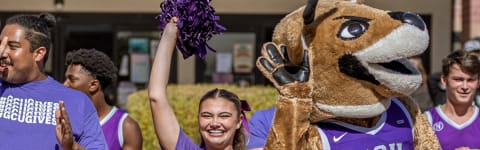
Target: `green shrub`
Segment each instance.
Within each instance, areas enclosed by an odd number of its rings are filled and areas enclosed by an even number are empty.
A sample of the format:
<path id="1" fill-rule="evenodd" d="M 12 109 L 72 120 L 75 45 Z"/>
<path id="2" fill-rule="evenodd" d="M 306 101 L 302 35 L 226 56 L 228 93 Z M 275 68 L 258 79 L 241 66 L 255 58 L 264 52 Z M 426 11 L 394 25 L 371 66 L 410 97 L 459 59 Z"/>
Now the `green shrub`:
<path id="1" fill-rule="evenodd" d="M 253 111 L 246 112 L 248 119 L 256 110 L 265 109 L 274 106 L 278 95 L 278 93 L 275 88 L 268 86 L 254 86 L 244 87 L 244 88 L 232 85 L 216 84 L 197 84 L 195 85 L 169 85 L 167 89 L 167 94 L 170 104 L 174 110 L 178 120 L 181 126 L 188 136 L 198 144 L 200 140 L 200 136 L 198 131 L 197 114 L 199 100 L 203 94 L 212 89 L 217 88 L 225 89 L 235 93 L 242 99 L 247 100 Z M 130 116 L 138 122 L 142 131 L 143 139 L 143 150 L 159 150 L 159 144 L 154 131 L 147 89 L 145 90 L 141 90 L 130 95 L 129 95 L 127 103 L 127 110 Z"/>

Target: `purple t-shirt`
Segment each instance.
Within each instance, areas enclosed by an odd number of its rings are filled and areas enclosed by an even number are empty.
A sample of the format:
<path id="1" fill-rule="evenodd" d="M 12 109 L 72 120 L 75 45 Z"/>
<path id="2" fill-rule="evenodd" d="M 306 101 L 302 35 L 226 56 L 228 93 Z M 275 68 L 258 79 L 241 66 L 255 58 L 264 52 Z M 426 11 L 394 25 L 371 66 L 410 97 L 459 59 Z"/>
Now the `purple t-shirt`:
<path id="1" fill-rule="evenodd" d="M 454 149 L 460 147 L 467 147 L 471 148 L 480 149 L 480 142 L 479 138 L 480 132 L 480 124 L 479 111 L 478 107 L 474 106 L 475 110 L 473 116 L 469 120 L 462 124 L 458 124 L 448 118 L 443 112 L 439 106 L 430 109 L 430 110 L 425 113 L 429 121 L 433 128 L 438 139 L 442 149 L 447 150 Z"/>
<path id="2" fill-rule="evenodd" d="M 87 149 L 102 150 L 107 149 L 104 137 L 98 122 L 98 117 L 95 109 L 89 98 L 84 94 L 78 91 L 68 88 L 49 77 L 44 80 L 14 85 L 2 82 L 0 84 L 0 150 L 23 150 L 32 149 L 50 150 L 61 149 L 61 145 L 57 141 L 55 133 L 56 122 L 55 117 L 55 111 L 59 106 L 59 100 L 63 100 L 69 116 L 74 136 L 74 140 Z"/>
<path id="3" fill-rule="evenodd" d="M 124 111 L 113 106 L 111 110 L 100 122 L 109 150 L 121 150 L 123 145 L 123 123 L 128 114 Z"/>
<path id="4" fill-rule="evenodd" d="M 180 131 L 177 143 L 176 142 L 175 150 L 203 150 L 205 149 L 201 147 L 196 144 L 187 136 L 181 128 Z"/>
<path id="5" fill-rule="evenodd" d="M 263 148 L 265 144 L 272 124 L 275 111 L 275 107 L 271 108 L 257 111 L 254 113 L 249 121 L 250 133 L 250 139 L 247 144 L 247 149 L 258 148 Z"/>
<path id="6" fill-rule="evenodd" d="M 318 129 L 321 136 L 324 150 L 345 150 L 349 149 L 368 150 L 409 150 L 413 150 L 413 130 L 411 117 L 405 107 L 397 99 L 393 98 L 390 107 L 381 116 L 377 124 L 371 128 L 366 128 L 336 121 L 330 121 L 318 123 Z"/>

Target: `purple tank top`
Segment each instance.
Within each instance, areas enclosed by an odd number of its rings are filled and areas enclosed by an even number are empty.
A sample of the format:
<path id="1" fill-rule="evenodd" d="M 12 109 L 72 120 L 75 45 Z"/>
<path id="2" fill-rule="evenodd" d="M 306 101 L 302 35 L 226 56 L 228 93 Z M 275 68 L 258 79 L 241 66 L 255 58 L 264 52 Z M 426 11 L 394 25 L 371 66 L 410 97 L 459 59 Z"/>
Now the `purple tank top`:
<path id="1" fill-rule="evenodd" d="M 381 116 L 377 124 L 371 128 L 366 128 L 342 122 L 336 121 L 323 122 L 318 124 L 318 129 L 321 136 L 324 150 L 345 150 L 349 149 L 364 150 L 413 150 L 413 131 L 411 118 L 408 112 L 401 102 L 397 98 L 392 98 L 392 102 L 389 108 Z"/>
<path id="2" fill-rule="evenodd" d="M 479 112 L 478 107 L 476 107 L 473 116 L 469 120 L 462 124 L 458 124 L 448 118 L 443 112 L 439 106 L 435 107 L 436 108 L 431 108 L 429 111 L 425 112 L 429 121 L 433 128 L 443 150 L 447 150 L 454 149 L 460 147 L 468 147 L 471 149 L 480 149 L 480 139 L 478 138 L 480 135 L 480 125 Z"/>
<path id="3" fill-rule="evenodd" d="M 109 114 L 100 122 L 109 150 L 120 150 L 122 149 L 123 141 L 123 133 L 122 126 L 123 122 L 127 115 L 123 110 L 116 108 L 118 107 L 113 107 Z"/>

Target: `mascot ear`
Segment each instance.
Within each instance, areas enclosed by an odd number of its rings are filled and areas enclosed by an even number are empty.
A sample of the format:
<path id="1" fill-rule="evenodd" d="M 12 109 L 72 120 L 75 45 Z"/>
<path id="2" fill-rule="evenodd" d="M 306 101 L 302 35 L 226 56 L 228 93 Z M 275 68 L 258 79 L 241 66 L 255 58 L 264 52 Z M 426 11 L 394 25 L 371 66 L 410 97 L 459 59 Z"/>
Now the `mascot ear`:
<path id="1" fill-rule="evenodd" d="M 277 44 L 283 44 L 287 46 L 288 57 L 291 63 L 295 65 L 301 65 L 304 57 L 304 49 L 308 49 L 309 44 L 311 40 L 309 37 L 315 37 L 315 29 L 321 21 L 323 16 L 326 14 L 332 13 L 336 11 L 334 1 L 323 1 L 319 3 L 318 0 L 309 0 L 306 6 L 296 10 L 288 15 L 279 22 L 275 28 L 273 35 L 273 42 Z M 305 38 L 302 44 L 302 35 Z"/>
<path id="2" fill-rule="evenodd" d="M 307 25 L 313 22 L 315 15 L 316 3 L 317 5 L 318 0 L 309 0 L 303 12 L 303 14 L 304 24 Z"/>

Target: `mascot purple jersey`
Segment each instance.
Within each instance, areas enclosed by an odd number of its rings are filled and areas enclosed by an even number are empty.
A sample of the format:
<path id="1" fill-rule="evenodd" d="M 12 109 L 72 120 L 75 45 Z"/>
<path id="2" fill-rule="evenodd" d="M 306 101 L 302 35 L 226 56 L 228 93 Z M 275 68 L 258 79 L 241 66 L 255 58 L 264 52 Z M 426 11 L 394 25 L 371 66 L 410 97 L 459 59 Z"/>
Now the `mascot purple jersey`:
<path id="1" fill-rule="evenodd" d="M 331 122 L 325 121 L 318 124 L 320 134 L 322 138 L 323 146 L 323 150 L 336 149 L 379 149 L 402 150 L 413 150 L 413 131 L 411 118 L 406 109 L 403 105 L 401 105 L 398 99 L 392 99 L 392 105 L 381 115 L 380 119 L 374 127 L 370 128 L 366 128 L 336 121 Z"/>

